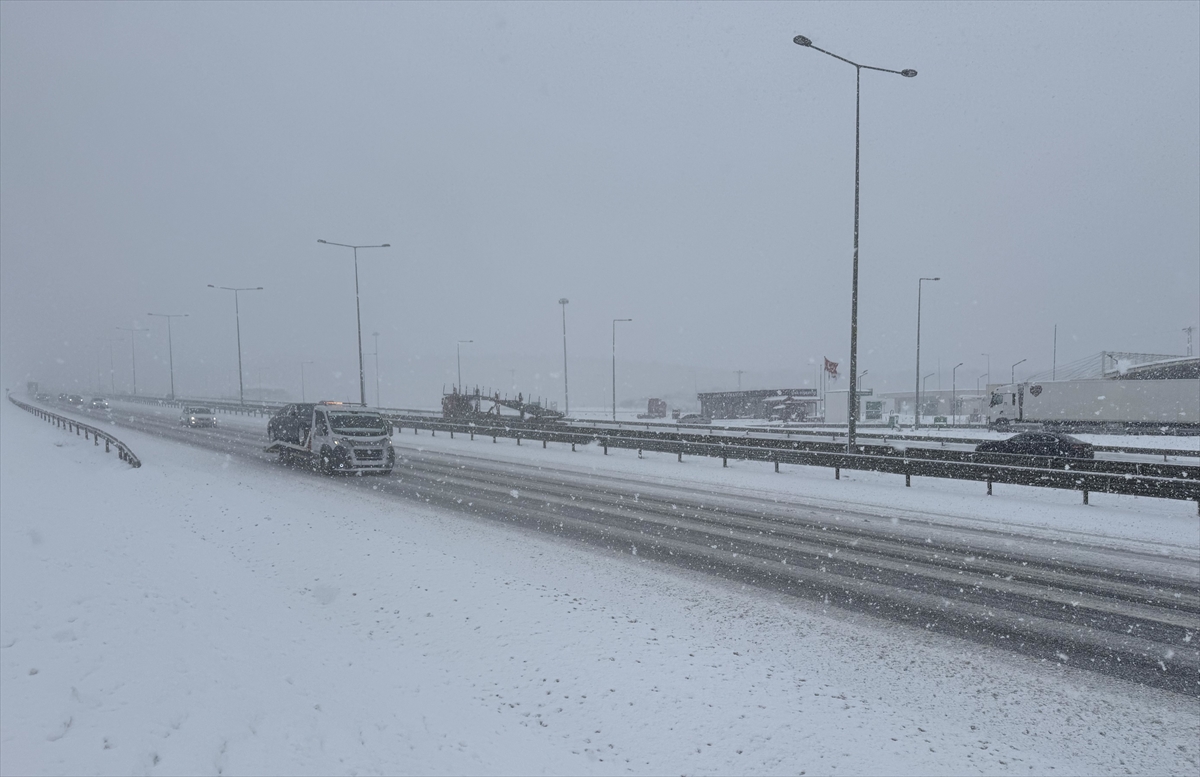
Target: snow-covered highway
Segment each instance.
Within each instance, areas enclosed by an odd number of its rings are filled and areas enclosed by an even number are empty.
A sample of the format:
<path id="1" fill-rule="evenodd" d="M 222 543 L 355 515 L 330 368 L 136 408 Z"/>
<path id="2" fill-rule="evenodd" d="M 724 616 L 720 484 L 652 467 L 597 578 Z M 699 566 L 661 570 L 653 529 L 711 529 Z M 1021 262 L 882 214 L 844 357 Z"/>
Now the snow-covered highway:
<path id="1" fill-rule="evenodd" d="M 970 579 L 1007 629 L 1001 598 L 1027 619 L 1053 617 L 1051 599 L 1101 631 L 1136 622 L 1170 630 L 1173 608 L 1127 592 L 1113 573 L 1068 578 L 1083 589 L 1066 603 L 1046 580 L 1083 564 L 1126 568 L 1187 595 L 1186 553 L 1140 540 L 1106 545 L 1031 530 L 1026 537 L 977 525 L 882 518 L 879 510 L 796 507 L 797 500 L 751 496 L 717 483 L 704 487 L 594 467 L 594 451 L 555 467 L 565 454 L 501 445 L 415 436 L 396 437 L 405 465 L 391 478 L 326 478 L 282 467 L 262 451 L 263 419 L 230 422 L 215 431 L 179 429 L 171 412 L 119 409 L 119 432 L 146 462 L 136 473 L 4 402 L 3 627 L 3 772 L 166 772 L 781 773 L 844 771 L 902 773 L 1185 772 L 1196 769 L 1194 698 L 1081 670 L 1081 654 L 1044 659 L 953 637 L 955 619 L 929 609 L 931 629 L 894 624 L 922 596 L 969 600 L 944 585 Z M 738 567 L 732 554 L 759 559 L 765 546 L 803 575 L 791 579 Z M 677 566 L 648 561 L 675 549 Z"/>

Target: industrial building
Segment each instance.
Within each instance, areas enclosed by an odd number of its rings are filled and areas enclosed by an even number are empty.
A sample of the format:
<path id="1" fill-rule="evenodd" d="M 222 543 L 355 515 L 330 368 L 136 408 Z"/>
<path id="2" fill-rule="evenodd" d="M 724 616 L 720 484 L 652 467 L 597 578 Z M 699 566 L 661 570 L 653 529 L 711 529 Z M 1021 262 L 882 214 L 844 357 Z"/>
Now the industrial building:
<path id="1" fill-rule="evenodd" d="M 791 388 L 699 393 L 698 397 L 701 405 L 701 415 L 709 418 L 732 419 L 737 418 L 787 420 L 805 420 L 818 416 L 819 399 L 817 390 L 810 388 Z"/>

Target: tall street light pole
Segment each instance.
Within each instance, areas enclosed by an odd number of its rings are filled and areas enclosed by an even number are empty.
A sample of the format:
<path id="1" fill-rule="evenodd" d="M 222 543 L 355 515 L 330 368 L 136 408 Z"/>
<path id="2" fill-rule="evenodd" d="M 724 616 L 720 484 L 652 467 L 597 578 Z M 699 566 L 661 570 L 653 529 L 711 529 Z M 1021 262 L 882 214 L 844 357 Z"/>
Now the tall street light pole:
<path id="1" fill-rule="evenodd" d="M 956 426 L 957 411 L 956 396 L 956 370 L 964 364 L 960 362 L 952 370 L 952 415 L 951 413 L 952 421 L 951 426 Z"/>
<path id="2" fill-rule="evenodd" d="M 920 369 L 920 341 L 921 319 L 921 302 L 922 284 L 926 281 L 940 281 L 940 277 L 927 278 L 923 277 L 919 279 L 918 288 L 917 334 L 916 343 L 916 372 L 918 379 L 915 394 L 915 404 L 914 431 L 919 429 L 920 417 L 920 396 L 921 392 Z"/>
<path id="3" fill-rule="evenodd" d="M 987 371 L 985 374 L 990 380 L 990 354 L 986 353 L 979 354 L 985 356 L 987 360 Z"/>
<path id="4" fill-rule="evenodd" d="M 148 313 L 149 316 L 160 317 L 166 318 L 168 325 L 169 356 L 170 382 L 170 397 L 173 401 L 175 397 L 175 391 L 173 373 L 173 342 L 171 326 L 171 319 L 175 317 L 188 317 L 189 314 L 166 314 Z"/>
<path id="5" fill-rule="evenodd" d="M 848 418 L 849 422 L 847 452 L 854 453 L 858 408 L 857 395 L 857 339 L 859 228 L 860 180 L 860 157 L 861 71 L 864 69 L 896 74 L 911 78 L 917 76 L 917 71 L 912 69 L 899 71 L 863 65 L 814 46 L 812 40 L 802 35 L 796 35 L 793 40 L 797 45 L 810 48 L 852 65 L 856 68 L 856 141 L 855 164 L 855 196 L 851 319 L 850 361 L 849 370 L 850 376 Z"/>
<path id="6" fill-rule="evenodd" d="M 108 348 L 110 355 L 110 394 L 115 397 L 115 361 L 113 353 L 113 342 L 120 342 L 123 338 L 113 338 L 104 337 L 95 339 L 99 342 L 104 342 L 108 344 Z"/>
<path id="7" fill-rule="evenodd" d="M 361 248 L 388 248 L 391 244 L 367 245 L 355 245 L 343 244 L 317 239 L 318 243 L 334 246 L 352 248 L 354 255 L 356 302 L 356 316 L 358 339 L 358 352 L 360 371 L 360 403 L 365 407 L 365 373 L 362 344 L 360 299 L 357 258 L 357 250 Z"/>
<path id="8" fill-rule="evenodd" d="M 116 327 L 117 329 L 130 332 L 131 344 L 132 378 L 132 383 L 133 395 L 137 396 L 136 377 L 136 339 L 133 333 L 149 331 L 150 330 L 139 328 L 134 328 Z"/>
<path id="9" fill-rule="evenodd" d="M 457 368 L 459 393 L 464 394 L 466 393 L 462 384 L 461 373 L 461 344 L 473 343 L 473 340 L 459 340 L 456 345 L 457 357 Z"/>
<path id="10" fill-rule="evenodd" d="M 981 379 L 985 377 L 990 378 L 990 373 L 985 373 L 982 375 L 977 377 L 977 392 L 979 392 L 980 388 L 979 384 Z"/>
<path id="11" fill-rule="evenodd" d="M 375 371 L 376 393 L 376 402 L 377 408 L 381 406 L 380 391 L 379 362 L 378 342 L 379 332 L 373 332 L 374 344 Z"/>
<path id="12" fill-rule="evenodd" d="M 239 378 L 239 403 L 244 404 L 244 385 L 242 363 L 242 351 L 240 343 L 240 315 L 239 292 L 244 291 L 259 290 L 263 290 L 263 287 L 221 287 L 210 284 L 206 284 L 210 288 L 233 291 L 235 298 L 235 317 L 237 336 L 238 370 Z"/>
<path id="13" fill-rule="evenodd" d="M 567 341 L 565 309 L 570 300 L 564 297 L 559 299 L 559 303 L 562 308 L 563 350 L 564 354 L 564 396 L 565 402 L 564 415 L 569 417 L 569 387 L 568 380 Z"/>
<path id="14" fill-rule="evenodd" d="M 302 402 L 306 402 L 305 375 L 304 368 L 306 364 L 314 364 L 314 361 L 302 361 L 300 364 L 301 372 L 302 394 Z"/>
<path id="15" fill-rule="evenodd" d="M 1019 361 L 1013 364 L 1010 371 L 1010 383 L 1015 384 L 1015 367 L 1028 360 L 1027 358 Z"/>
<path id="16" fill-rule="evenodd" d="M 615 370 L 616 364 L 615 355 L 616 333 L 616 323 L 623 322 L 631 322 L 633 319 L 614 319 L 612 323 L 612 400 L 612 414 L 614 423 L 617 420 L 616 415 L 616 383 Z"/>

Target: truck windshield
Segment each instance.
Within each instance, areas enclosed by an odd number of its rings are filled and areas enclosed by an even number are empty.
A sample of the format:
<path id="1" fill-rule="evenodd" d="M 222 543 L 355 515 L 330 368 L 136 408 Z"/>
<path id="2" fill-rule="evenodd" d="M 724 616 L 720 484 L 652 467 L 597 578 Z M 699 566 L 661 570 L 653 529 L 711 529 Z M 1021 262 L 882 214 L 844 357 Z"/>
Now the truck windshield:
<path id="1" fill-rule="evenodd" d="M 331 425 L 336 432 L 342 433 L 380 435 L 387 434 L 386 425 L 381 416 L 373 414 L 359 413 L 331 413 L 329 417 Z"/>

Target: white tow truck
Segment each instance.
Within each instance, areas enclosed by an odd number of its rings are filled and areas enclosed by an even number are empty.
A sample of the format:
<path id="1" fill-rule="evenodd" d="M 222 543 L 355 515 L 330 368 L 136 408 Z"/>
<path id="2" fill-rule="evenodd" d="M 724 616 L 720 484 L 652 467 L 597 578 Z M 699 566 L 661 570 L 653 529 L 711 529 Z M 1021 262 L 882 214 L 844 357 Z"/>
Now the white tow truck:
<path id="1" fill-rule="evenodd" d="M 390 440 L 392 430 L 391 425 L 380 413 L 363 408 L 332 401 L 286 405 L 268 421 L 269 445 L 264 450 L 278 453 L 282 462 L 306 462 L 316 470 L 327 473 L 370 473 L 389 474 L 394 467 L 396 455 Z"/>

